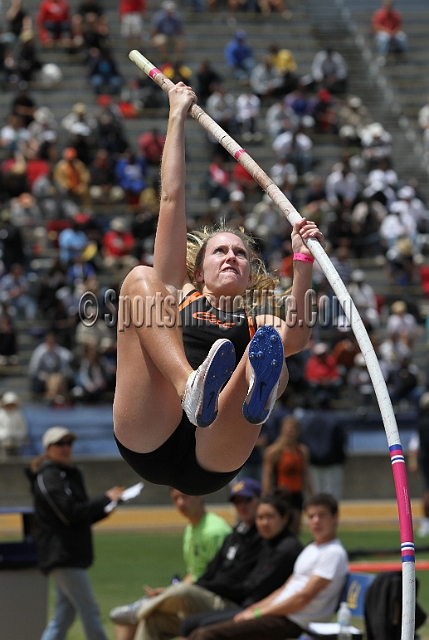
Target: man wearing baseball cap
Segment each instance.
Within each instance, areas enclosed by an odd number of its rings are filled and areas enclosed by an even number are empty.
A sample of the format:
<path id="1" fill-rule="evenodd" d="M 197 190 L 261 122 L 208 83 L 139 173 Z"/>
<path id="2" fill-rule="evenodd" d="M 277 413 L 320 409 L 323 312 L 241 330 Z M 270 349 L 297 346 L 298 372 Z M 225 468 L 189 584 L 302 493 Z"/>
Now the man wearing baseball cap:
<path id="1" fill-rule="evenodd" d="M 77 436 L 64 426 L 55 426 L 48 429 L 42 437 L 44 453 L 34 460 L 28 473 L 35 504 L 36 535 L 38 551 L 38 565 L 42 572 L 51 577 L 55 583 L 56 601 L 53 617 L 44 631 L 41 640 L 54 640 L 65 637 L 77 613 L 81 619 L 86 638 L 90 640 L 108 640 L 101 623 L 99 610 L 92 589 L 87 572 L 93 561 L 93 551 L 91 525 L 107 516 L 105 508 L 110 502 L 120 500 L 123 489 L 118 487 L 111 488 L 104 494 L 92 499 L 87 496 L 81 472 L 76 467 L 71 466 L 72 448 Z"/>

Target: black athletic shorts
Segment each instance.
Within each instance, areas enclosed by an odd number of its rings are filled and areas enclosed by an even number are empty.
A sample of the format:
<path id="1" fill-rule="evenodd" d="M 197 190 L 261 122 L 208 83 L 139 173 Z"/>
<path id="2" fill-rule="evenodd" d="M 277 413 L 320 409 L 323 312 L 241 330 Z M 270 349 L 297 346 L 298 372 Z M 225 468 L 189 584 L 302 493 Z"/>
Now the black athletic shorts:
<path id="1" fill-rule="evenodd" d="M 187 417 L 183 412 L 182 420 L 171 436 L 155 451 L 148 453 L 140 453 L 132 451 L 124 446 L 115 438 L 120 453 L 123 458 L 136 473 L 149 482 L 173 487 L 188 495 L 206 495 L 219 490 L 231 482 L 240 470 L 224 473 L 204 470 L 197 462 L 195 450 L 195 426 L 190 423 Z"/>

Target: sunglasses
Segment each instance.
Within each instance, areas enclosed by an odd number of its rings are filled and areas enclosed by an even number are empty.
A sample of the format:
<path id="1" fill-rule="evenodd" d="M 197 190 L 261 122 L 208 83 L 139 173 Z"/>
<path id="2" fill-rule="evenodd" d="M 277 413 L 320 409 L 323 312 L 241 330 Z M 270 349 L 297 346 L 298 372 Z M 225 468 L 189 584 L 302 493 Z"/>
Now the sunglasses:
<path id="1" fill-rule="evenodd" d="M 237 496 L 231 500 L 233 504 L 237 505 L 238 504 L 249 503 L 251 502 L 253 498 L 249 497 L 242 497 L 244 496 L 239 497 Z"/>
<path id="2" fill-rule="evenodd" d="M 68 440 L 64 441 L 60 441 L 56 443 L 54 443 L 54 445 L 60 447 L 69 446 L 73 446 L 73 441 L 71 440 Z"/>

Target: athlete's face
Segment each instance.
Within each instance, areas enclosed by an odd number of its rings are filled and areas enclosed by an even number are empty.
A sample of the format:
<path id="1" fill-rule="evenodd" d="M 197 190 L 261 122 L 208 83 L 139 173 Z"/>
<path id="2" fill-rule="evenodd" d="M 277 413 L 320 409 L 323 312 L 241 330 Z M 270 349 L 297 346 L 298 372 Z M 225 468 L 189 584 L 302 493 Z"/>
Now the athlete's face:
<path id="1" fill-rule="evenodd" d="M 201 269 L 195 271 L 195 280 L 202 285 L 202 292 L 212 294 L 216 296 L 236 296 L 242 294 L 251 283 L 250 266 L 248 251 L 242 240 L 232 233 L 223 232 L 211 237 L 207 243 L 204 260 Z"/>

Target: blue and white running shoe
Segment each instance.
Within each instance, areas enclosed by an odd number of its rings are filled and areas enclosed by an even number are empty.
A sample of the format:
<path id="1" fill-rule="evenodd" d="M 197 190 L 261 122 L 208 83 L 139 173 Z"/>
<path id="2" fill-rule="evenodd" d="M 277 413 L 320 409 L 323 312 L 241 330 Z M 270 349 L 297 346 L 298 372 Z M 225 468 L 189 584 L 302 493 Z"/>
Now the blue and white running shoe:
<path id="1" fill-rule="evenodd" d="M 262 424 L 267 420 L 276 402 L 280 376 L 284 361 L 284 354 L 283 345 L 279 334 L 273 327 L 266 325 L 257 330 L 249 345 L 248 354 L 252 368 L 249 388 L 247 396 L 243 404 L 243 415 L 250 424 Z"/>
<path id="2" fill-rule="evenodd" d="M 218 397 L 223 387 L 230 377 L 236 365 L 236 359 L 235 348 L 231 341 L 224 339 L 219 339 L 213 345 L 204 361 L 197 370 L 192 372 L 187 380 L 185 392 L 182 402 L 182 407 L 191 423 L 200 427 L 208 427 L 216 418 L 218 411 Z"/>

